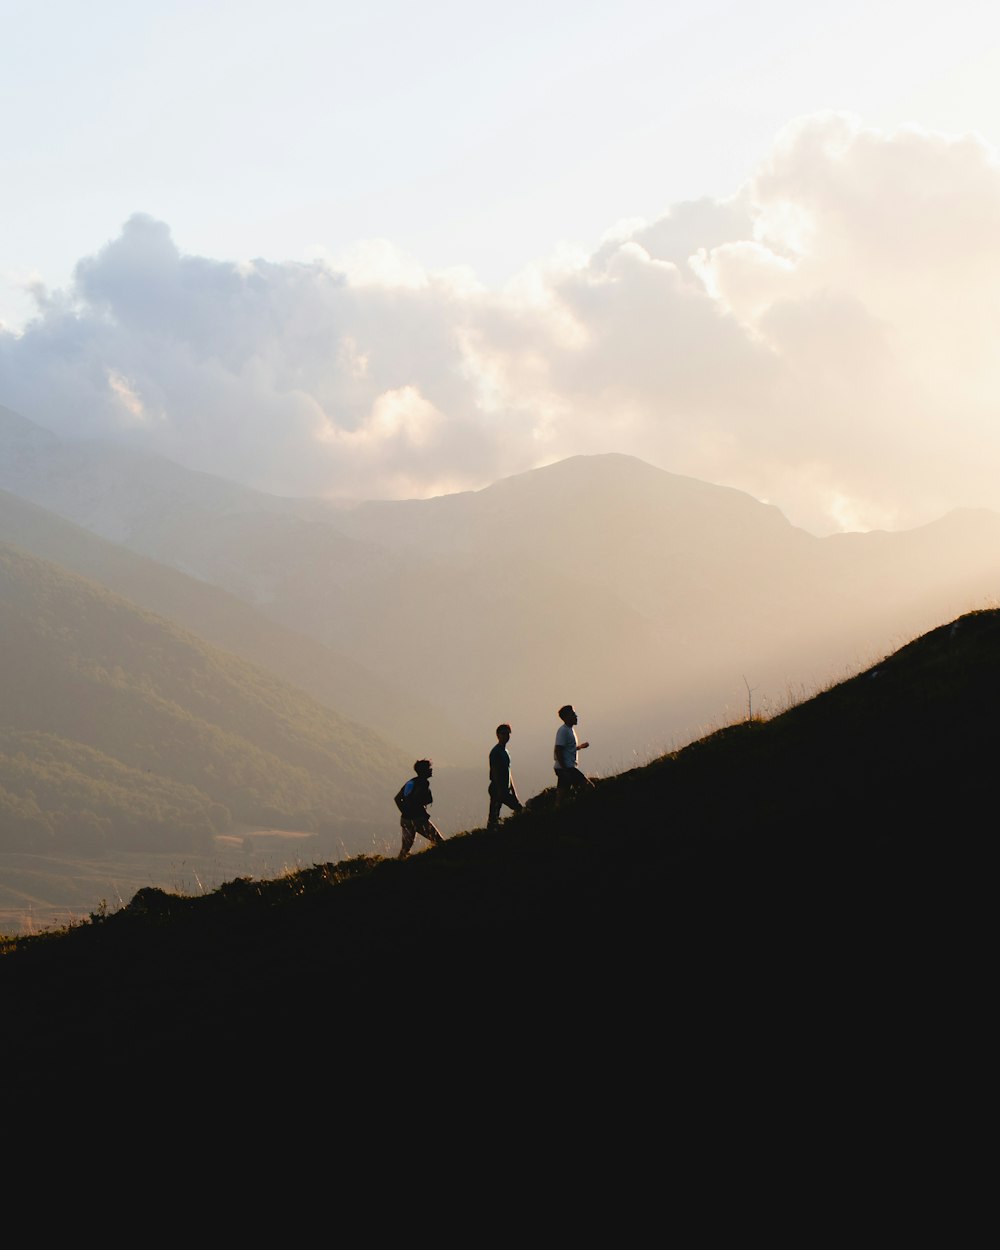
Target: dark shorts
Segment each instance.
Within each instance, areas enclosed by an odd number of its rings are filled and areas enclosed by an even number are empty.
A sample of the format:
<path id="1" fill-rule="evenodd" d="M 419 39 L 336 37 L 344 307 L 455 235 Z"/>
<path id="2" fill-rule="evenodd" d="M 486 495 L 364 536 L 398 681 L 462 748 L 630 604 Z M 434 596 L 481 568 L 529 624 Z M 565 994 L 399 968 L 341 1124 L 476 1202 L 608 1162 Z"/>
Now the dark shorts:
<path id="1" fill-rule="evenodd" d="M 515 811 L 521 811 L 523 804 L 508 788 L 499 789 L 491 783 L 489 787 L 489 795 L 490 799 L 488 821 L 488 827 L 496 824 L 499 820 L 501 808 L 505 806 Z"/>
<path id="2" fill-rule="evenodd" d="M 402 852 L 404 856 L 408 854 L 418 834 L 429 841 L 436 843 L 443 841 L 442 836 L 428 815 L 413 817 L 404 816 L 400 820 L 402 843 Z"/>
<path id="3" fill-rule="evenodd" d="M 554 770 L 557 780 L 557 790 L 566 790 L 584 786 L 588 783 L 585 775 L 576 768 L 555 768 Z"/>

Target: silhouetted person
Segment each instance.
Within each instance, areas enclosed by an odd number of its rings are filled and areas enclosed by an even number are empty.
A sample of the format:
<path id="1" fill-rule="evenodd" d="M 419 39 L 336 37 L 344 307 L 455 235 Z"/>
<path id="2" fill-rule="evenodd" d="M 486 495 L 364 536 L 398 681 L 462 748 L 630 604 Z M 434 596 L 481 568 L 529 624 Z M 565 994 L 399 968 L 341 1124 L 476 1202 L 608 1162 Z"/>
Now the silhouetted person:
<path id="1" fill-rule="evenodd" d="M 562 722 L 557 731 L 554 750 L 554 769 L 557 781 L 556 803 L 562 802 L 570 792 L 594 784 L 577 768 L 577 751 L 588 748 L 589 742 L 578 743 L 575 727 L 578 722 L 578 716 L 572 705 L 566 705 L 559 709 L 558 714 Z"/>
<path id="2" fill-rule="evenodd" d="M 489 752 L 489 794 L 490 802 L 487 829 L 496 829 L 499 824 L 501 808 L 505 806 L 519 812 L 523 806 L 516 792 L 511 770 L 511 760 L 507 747 L 511 734 L 510 724 L 503 723 L 496 727 L 497 744 Z"/>
<path id="3" fill-rule="evenodd" d="M 432 765 L 430 760 L 425 759 L 414 762 L 415 776 L 405 783 L 393 799 L 401 814 L 402 847 L 398 858 L 402 859 L 408 857 L 416 835 L 420 835 L 432 843 L 438 844 L 443 841 L 443 837 L 431 821 L 427 808 L 433 801 L 429 780 L 432 775 Z"/>

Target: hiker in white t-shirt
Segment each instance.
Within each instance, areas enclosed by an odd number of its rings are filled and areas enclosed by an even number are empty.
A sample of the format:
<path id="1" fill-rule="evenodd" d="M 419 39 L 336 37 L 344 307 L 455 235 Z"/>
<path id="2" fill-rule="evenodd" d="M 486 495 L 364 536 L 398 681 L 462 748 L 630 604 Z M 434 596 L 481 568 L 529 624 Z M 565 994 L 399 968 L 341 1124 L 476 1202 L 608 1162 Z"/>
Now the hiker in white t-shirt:
<path id="1" fill-rule="evenodd" d="M 568 704 L 559 709 L 558 714 L 562 722 L 557 731 L 554 750 L 554 769 L 557 781 L 556 803 L 562 802 L 570 792 L 594 784 L 577 768 L 577 752 L 589 747 L 589 742 L 578 743 L 575 727 L 578 722 L 578 716 L 573 706 Z"/>

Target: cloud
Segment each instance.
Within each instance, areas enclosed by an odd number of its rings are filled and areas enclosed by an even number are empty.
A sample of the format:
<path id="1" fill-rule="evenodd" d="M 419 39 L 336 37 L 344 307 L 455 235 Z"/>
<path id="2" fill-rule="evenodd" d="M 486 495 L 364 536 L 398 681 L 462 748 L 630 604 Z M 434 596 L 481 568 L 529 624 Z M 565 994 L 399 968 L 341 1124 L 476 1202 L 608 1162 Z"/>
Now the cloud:
<path id="1" fill-rule="evenodd" d="M 166 223 L 136 214 L 98 254 L 80 261 L 71 290 L 36 293 L 37 313 L 19 335 L 0 330 L 0 401 L 67 437 L 123 437 L 194 467 L 287 495 L 401 496 L 477 487 L 508 474 L 579 452 L 624 451 L 670 470 L 740 487 L 779 505 L 792 520 L 814 530 L 918 524 L 958 505 L 1000 507 L 999 337 L 1000 171 L 995 153 L 974 136 L 945 136 L 913 128 L 881 133 L 842 113 L 801 118 L 780 133 L 750 182 L 726 201 L 700 200 L 674 205 L 656 222 L 622 221 L 586 256 L 562 252 L 524 272 L 503 290 L 486 290 L 468 271 L 430 272 L 383 240 L 366 240 L 337 262 L 317 250 L 313 263 L 219 261 L 180 253 Z"/>

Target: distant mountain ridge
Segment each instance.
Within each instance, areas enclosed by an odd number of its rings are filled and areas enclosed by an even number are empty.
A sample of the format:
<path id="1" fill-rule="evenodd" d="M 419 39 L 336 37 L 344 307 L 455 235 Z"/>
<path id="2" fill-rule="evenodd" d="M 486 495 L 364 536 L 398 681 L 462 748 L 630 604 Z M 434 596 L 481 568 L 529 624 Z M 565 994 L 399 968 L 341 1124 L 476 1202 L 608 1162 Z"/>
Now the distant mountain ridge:
<path id="1" fill-rule="evenodd" d="M 982 605 L 1000 590 L 1000 515 L 984 512 L 958 513 L 915 531 L 815 537 L 790 525 L 778 509 L 741 492 L 668 473 L 623 454 L 579 456 L 471 491 L 428 500 L 368 501 L 351 506 L 270 497 L 159 461 L 89 444 L 53 444 L 14 421 L 11 434 L 0 410 L 0 450 L 14 438 L 20 450 L 18 472 L 0 468 L 0 487 L 240 598 L 278 625 L 321 644 L 437 714 L 437 723 L 411 718 L 404 749 L 475 767 L 485 758 L 496 722 L 512 722 L 515 771 L 527 788 L 541 788 L 551 777 L 551 741 L 560 704 L 573 700 L 592 745 L 585 764 L 603 773 L 681 742 L 754 706 L 772 709 L 841 677 L 941 621 Z M 365 722 L 385 725 L 378 711 Z"/>

